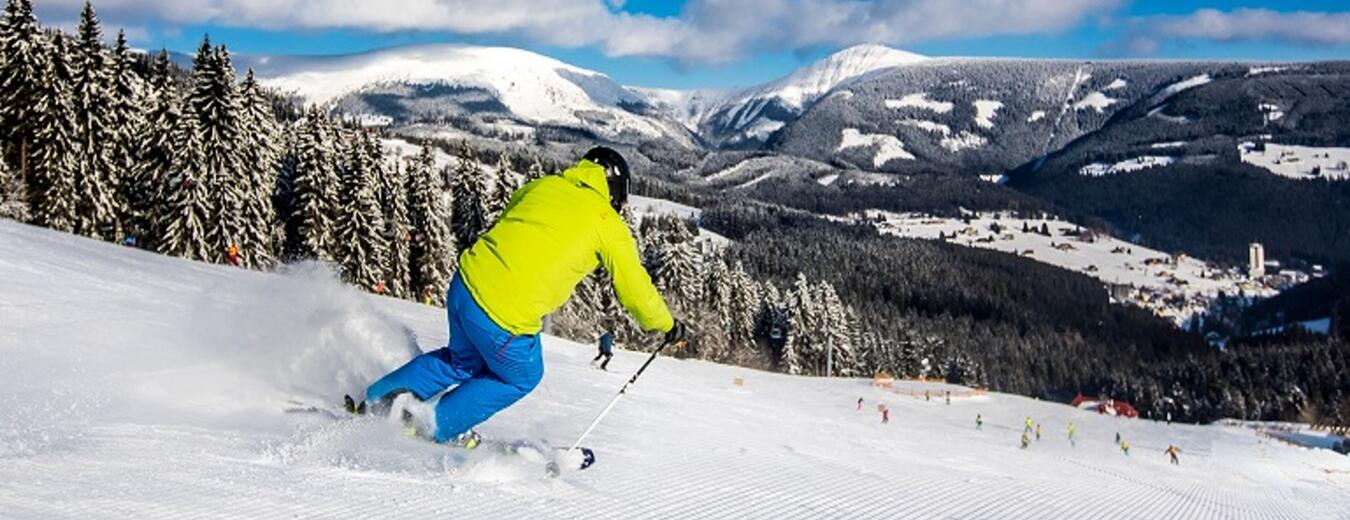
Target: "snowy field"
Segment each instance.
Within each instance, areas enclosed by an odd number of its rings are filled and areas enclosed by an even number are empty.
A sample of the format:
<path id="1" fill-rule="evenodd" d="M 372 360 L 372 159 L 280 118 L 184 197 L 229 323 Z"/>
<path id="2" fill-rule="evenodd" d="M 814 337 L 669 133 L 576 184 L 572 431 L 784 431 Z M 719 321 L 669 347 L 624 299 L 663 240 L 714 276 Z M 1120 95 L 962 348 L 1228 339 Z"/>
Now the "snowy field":
<path id="1" fill-rule="evenodd" d="M 1114 285 L 1125 285 L 1145 290 L 1131 295 L 1131 301 L 1179 324 L 1185 324 L 1193 313 L 1204 311 L 1212 298 L 1220 292 L 1236 294 L 1240 289 L 1253 296 L 1274 296 L 1274 290 L 1252 285 L 1243 277 L 1220 269 L 1195 258 L 1182 257 L 1173 262 L 1171 255 L 1105 235 L 1096 235 L 1091 243 L 1065 234 L 1079 228 L 1071 222 L 1039 219 L 1021 219 L 999 214 L 981 214 L 971 219 L 969 224 L 959 219 L 930 217 L 925 215 L 869 211 L 866 217 L 874 222 L 878 218 L 881 231 L 899 236 L 935 240 L 941 235 L 952 237 L 948 242 L 1023 255 L 1035 260 L 1082 273 Z M 1049 228 L 1050 236 L 1023 232 L 1024 225 L 1038 230 L 1043 224 Z M 1177 296 L 1182 302 L 1167 301 L 1154 295 Z M 990 228 L 996 223 L 1002 230 L 996 233 Z"/>
<path id="2" fill-rule="evenodd" d="M 478 451 L 466 455 L 402 437 L 395 426 L 372 420 L 340 422 L 282 411 L 290 400 L 315 401 L 350 393 L 414 353 L 446 342 L 445 318 L 440 309 L 352 292 L 311 268 L 281 276 L 188 262 L 0 221 L 0 375 L 8 392 L 0 430 L 0 517 L 9 518 L 993 518 L 1345 518 L 1350 516 L 1350 459 L 1328 451 L 1295 448 L 1240 427 L 1189 426 L 1110 418 L 1020 397 L 992 394 L 942 404 L 875 389 L 865 380 L 793 377 L 692 361 L 660 359 L 587 443 L 598 450 L 598 465 L 550 480 L 536 466 Z M 550 338 L 545 340 L 546 377 L 536 392 L 480 428 L 489 437 L 567 442 L 579 432 L 644 358 L 620 351 L 606 374 L 588 367 L 592 348 Z M 1044 424 L 1046 437 L 1024 450 L 1017 447 L 1024 416 Z M 1181 447 L 1181 466 L 1170 466 L 1162 452 L 1170 442 Z M 1111 441 L 1118 431 L 1134 448 L 1127 457 Z M 1065 439 L 1068 421 L 1078 424 L 1077 445 Z M 878 404 L 891 409 L 891 422 L 880 423 Z M 982 432 L 974 427 L 976 413 L 986 418 Z"/>
<path id="3" fill-rule="evenodd" d="M 1242 161 L 1265 169 L 1276 175 L 1296 179 L 1350 180 L 1350 148 L 1340 147 L 1312 147 L 1264 143 L 1264 148 L 1260 150 L 1254 142 L 1244 142 L 1239 144 L 1239 152 Z"/>

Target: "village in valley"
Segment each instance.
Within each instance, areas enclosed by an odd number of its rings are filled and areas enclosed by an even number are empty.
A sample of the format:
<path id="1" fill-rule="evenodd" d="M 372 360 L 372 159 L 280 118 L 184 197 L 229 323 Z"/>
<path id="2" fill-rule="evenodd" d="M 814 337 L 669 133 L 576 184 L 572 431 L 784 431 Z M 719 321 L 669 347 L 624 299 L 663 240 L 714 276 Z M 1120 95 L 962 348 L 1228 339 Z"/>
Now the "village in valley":
<path id="1" fill-rule="evenodd" d="M 1320 265 L 1283 265 L 1279 260 L 1268 258 L 1262 243 L 1251 243 L 1246 266 L 1222 266 L 1183 254 L 1170 254 L 1145 247 L 1051 216 L 1024 218 L 1008 213 L 967 213 L 960 218 L 940 217 L 924 214 L 869 211 L 853 217 L 872 222 L 881 232 L 904 237 L 939 240 L 964 246 L 984 248 L 1010 253 L 1085 274 L 1101 280 L 1106 286 L 1112 301 L 1142 307 L 1188 330 L 1203 331 L 1212 345 L 1223 347 L 1228 336 L 1205 324 L 1225 314 L 1220 308 L 1245 307 L 1315 278 L 1326 276 L 1326 269 Z M 1246 333 L 1257 333 L 1287 326 L 1300 326 L 1310 332 L 1327 334 L 1328 318 L 1294 324 L 1268 323 Z"/>

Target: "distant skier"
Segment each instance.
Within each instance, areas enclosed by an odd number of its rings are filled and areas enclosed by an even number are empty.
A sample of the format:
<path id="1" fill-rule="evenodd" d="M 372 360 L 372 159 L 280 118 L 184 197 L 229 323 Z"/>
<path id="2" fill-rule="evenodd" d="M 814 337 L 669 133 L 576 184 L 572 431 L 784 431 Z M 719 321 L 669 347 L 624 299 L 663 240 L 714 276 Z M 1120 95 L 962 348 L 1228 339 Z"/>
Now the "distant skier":
<path id="1" fill-rule="evenodd" d="M 1038 442 L 1041 438 L 1042 432 L 1042 425 L 1038 423 L 1036 426 L 1035 431 L 1035 438 Z"/>
<path id="2" fill-rule="evenodd" d="M 1179 465 L 1179 459 L 1178 457 L 1179 449 L 1177 446 L 1169 444 L 1169 446 L 1164 453 L 1170 455 L 1170 460 L 1171 464 L 1175 465 Z"/>
<path id="3" fill-rule="evenodd" d="M 613 334 L 611 330 L 607 330 L 599 339 L 598 344 L 598 353 L 591 363 L 593 367 L 604 357 L 604 361 L 599 365 L 599 369 L 607 371 L 607 365 L 613 357 Z"/>
<path id="4" fill-rule="evenodd" d="M 949 405 L 951 404 L 951 392 L 947 390 L 945 397 L 946 404 Z"/>
<path id="5" fill-rule="evenodd" d="M 864 399 L 860 396 L 857 402 L 857 410 L 860 411 L 862 410 L 864 402 Z"/>
<path id="6" fill-rule="evenodd" d="M 239 255 L 239 250 L 236 244 L 231 243 L 227 249 L 227 258 L 230 264 L 237 266 L 240 264 Z"/>
<path id="7" fill-rule="evenodd" d="M 982 430 L 983 421 L 982 414 L 977 414 L 976 422 L 977 430 Z"/>
<path id="8" fill-rule="evenodd" d="M 931 401 L 931 397 L 930 392 L 931 391 L 925 390 L 924 395 L 925 401 Z"/>
<path id="9" fill-rule="evenodd" d="M 1129 449 L 1130 447 L 1128 442 L 1122 441 L 1124 442 L 1121 442 L 1120 446 L 1124 455 L 1129 456 Z"/>
<path id="10" fill-rule="evenodd" d="M 1076 426 L 1074 422 L 1069 422 L 1068 427 L 1068 438 L 1071 444 L 1076 444 L 1075 442 Z"/>
<path id="11" fill-rule="evenodd" d="M 1021 436 L 1021 449 L 1025 449 L 1029 447 L 1031 441 L 1028 433 L 1024 431 Z"/>
<path id="12" fill-rule="evenodd" d="M 889 408 L 883 407 L 881 412 L 882 414 L 882 424 L 888 424 L 890 415 Z"/>
<path id="13" fill-rule="evenodd" d="M 630 174 L 626 161 L 613 149 L 598 147 L 588 151 L 578 163 L 558 174 L 535 179 L 517 190 L 495 224 L 459 256 L 459 268 L 448 287 L 446 304 L 450 333 L 449 346 L 420 355 L 373 383 L 366 391 L 365 401 L 353 410 L 387 414 L 396 395 L 409 392 L 422 401 L 441 395 L 434 408 L 434 432 L 428 432 L 433 441 L 462 443 L 476 439 L 472 428 L 530 393 L 542 379 L 544 367 L 540 337 L 542 317 L 556 310 L 569 298 L 578 282 L 601 266 L 611 275 L 616 296 L 643 329 L 662 331 L 668 343 L 683 343 L 686 328 L 673 318 L 641 262 L 633 235 L 619 213 L 627 199 Z"/>
<path id="14" fill-rule="evenodd" d="M 1024 425 L 1024 433 L 1030 433 L 1032 430 L 1033 422 L 1032 418 L 1028 416 L 1025 420 Z"/>

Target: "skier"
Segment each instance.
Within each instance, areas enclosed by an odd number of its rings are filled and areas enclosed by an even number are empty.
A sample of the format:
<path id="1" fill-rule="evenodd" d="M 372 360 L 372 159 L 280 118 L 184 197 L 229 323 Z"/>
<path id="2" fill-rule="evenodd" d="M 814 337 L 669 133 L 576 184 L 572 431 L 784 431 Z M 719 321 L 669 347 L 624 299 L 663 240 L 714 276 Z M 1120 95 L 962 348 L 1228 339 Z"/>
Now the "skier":
<path id="1" fill-rule="evenodd" d="M 951 392 L 947 391 L 945 395 L 946 406 L 951 404 Z"/>
<path id="2" fill-rule="evenodd" d="M 883 407 L 882 410 L 882 424 L 889 424 L 889 418 L 890 414 L 889 412 L 889 408 Z"/>
<path id="3" fill-rule="evenodd" d="M 1127 442 L 1121 442 L 1120 446 L 1124 454 L 1124 455 L 1129 456 L 1129 443 Z"/>
<path id="4" fill-rule="evenodd" d="M 1179 448 L 1174 445 L 1169 444 L 1169 446 L 1164 453 L 1170 455 L 1170 460 L 1171 464 L 1175 465 L 1179 465 L 1178 452 L 1179 454 Z"/>
<path id="5" fill-rule="evenodd" d="M 931 397 L 930 392 L 931 391 L 925 390 L 924 395 L 925 401 L 931 401 Z"/>
<path id="6" fill-rule="evenodd" d="M 1071 444 L 1075 444 L 1076 426 L 1074 422 L 1070 422 L 1068 426 L 1068 439 L 1070 440 Z"/>
<path id="7" fill-rule="evenodd" d="M 239 265 L 239 250 L 236 244 L 231 243 L 227 249 L 227 257 L 230 264 L 237 266 Z"/>
<path id="8" fill-rule="evenodd" d="M 976 422 L 977 430 L 982 430 L 983 421 L 982 414 L 977 414 Z"/>
<path id="9" fill-rule="evenodd" d="M 611 330 L 606 330 L 599 339 L 598 344 L 598 354 L 591 363 L 594 368 L 598 362 L 604 357 L 604 361 L 600 364 L 598 368 L 607 371 L 607 365 L 613 357 L 613 334 Z"/>
<path id="10" fill-rule="evenodd" d="M 1115 444 L 1120 445 L 1122 441 L 1121 436 L 1119 432 L 1116 432 L 1115 437 Z"/>
<path id="11" fill-rule="evenodd" d="M 1041 438 L 1042 430 L 1042 425 L 1038 423 L 1036 426 L 1035 431 L 1035 437 L 1038 442 Z"/>
<path id="12" fill-rule="evenodd" d="M 860 396 L 857 402 L 857 411 L 861 411 L 862 408 L 864 403 L 864 399 Z"/>
<path id="13" fill-rule="evenodd" d="M 1028 416 L 1025 420 L 1024 425 L 1024 433 L 1030 433 L 1032 430 L 1033 421 L 1031 417 Z"/>
<path id="14" fill-rule="evenodd" d="M 1030 443 L 1030 439 L 1028 433 L 1024 431 L 1021 436 L 1021 449 L 1025 449 L 1029 447 Z"/>
<path id="15" fill-rule="evenodd" d="M 407 391 L 423 402 L 444 392 L 434 406 L 433 430 L 425 435 L 437 442 L 473 447 L 479 436 L 471 429 L 530 393 L 542 379 L 544 370 L 540 336 L 542 317 L 561 307 L 581 280 L 602 265 L 611 276 L 618 299 L 644 330 L 664 332 L 667 343 L 679 345 L 685 338 L 685 326 L 674 318 L 642 265 L 633 236 L 619 214 L 627 200 L 630 174 L 626 161 L 613 149 L 599 147 L 589 150 L 579 162 L 558 174 L 539 178 L 518 189 L 496 223 L 459 257 L 459 268 L 449 284 L 446 303 L 450 341 L 447 347 L 420 355 L 368 386 L 364 401 L 353 410 L 387 415 L 396 396 Z"/>

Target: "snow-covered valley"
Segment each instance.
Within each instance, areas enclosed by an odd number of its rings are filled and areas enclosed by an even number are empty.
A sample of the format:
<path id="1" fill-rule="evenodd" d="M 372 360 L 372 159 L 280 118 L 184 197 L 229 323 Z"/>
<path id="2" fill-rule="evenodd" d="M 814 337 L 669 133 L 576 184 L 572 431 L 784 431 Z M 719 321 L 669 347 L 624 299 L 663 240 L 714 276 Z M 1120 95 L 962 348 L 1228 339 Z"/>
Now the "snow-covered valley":
<path id="1" fill-rule="evenodd" d="M 954 398 L 950 405 L 876 389 L 867 380 L 794 377 L 696 361 L 661 358 L 587 442 L 600 453 L 594 468 L 549 480 L 533 465 L 483 452 L 458 453 L 403 437 L 396 426 L 373 420 L 336 422 L 313 414 L 285 414 L 289 402 L 324 403 L 362 386 L 417 351 L 436 348 L 447 339 L 443 310 L 355 292 L 313 267 L 298 267 L 281 276 L 184 261 L 22 225 L 0 221 L 0 369 L 9 397 L 0 434 L 0 510 L 6 518 L 405 517 L 416 515 L 570 518 L 828 518 L 1343 518 L 1350 514 L 1350 461 L 1330 451 L 1294 448 L 1240 427 L 1196 426 L 1111 418 L 1051 403 L 996 393 Z M 592 347 L 546 337 L 546 376 L 534 394 L 481 426 L 488 437 L 568 442 L 644 359 L 639 353 L 619 352 L 608 374 L 588 367 Z M 1045 438 L 1019 450 L 1022 421 L 1029 416 L 1045 427 Z M 1181 466 L 1171 466 L 1161 451 L 1171 443 L 1181 447 Z M 1134 447 L 1127 457 L 1112 441 L 1117 431 Z M 1078 427 L 1075 445 L 1064 434 L 1070 420 Z M 881 423 L 878 405 L 890 409 L 890 424 Z M 942 387 L 907 382 L 912 391 Z"/>

